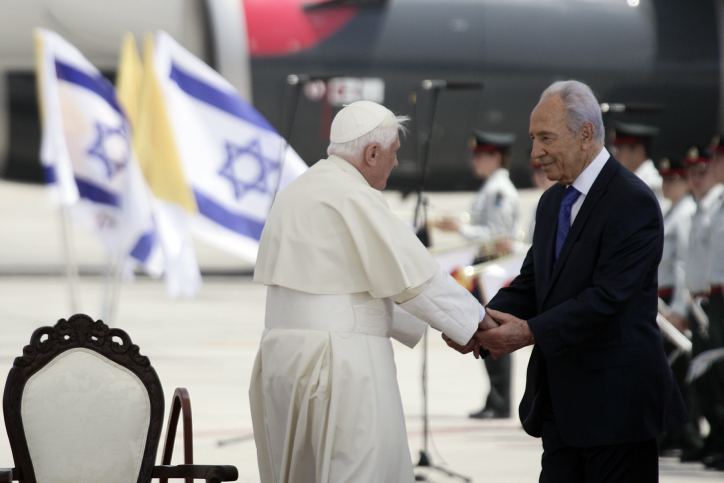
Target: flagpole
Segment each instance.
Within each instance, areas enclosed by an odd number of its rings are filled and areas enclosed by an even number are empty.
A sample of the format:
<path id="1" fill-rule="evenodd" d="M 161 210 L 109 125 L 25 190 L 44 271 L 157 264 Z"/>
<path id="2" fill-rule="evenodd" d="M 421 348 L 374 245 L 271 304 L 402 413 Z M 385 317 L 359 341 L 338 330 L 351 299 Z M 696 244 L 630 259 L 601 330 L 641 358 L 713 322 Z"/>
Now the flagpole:
<path id="1" fill-rule="evenodd" d="M 73 248 L 72 237 L 70 226 L 70 221 L 69 210 L 67 206 L 63 205 L 59 210 L 61 222 L 61 228 L 67 277 L 71 310 L 72 314 L 79 313 L 78 290 L 78 267 Z"/>
<path id="2" fill-rule="evenodd" d="M 109 315 L 107 324 L 110 326 L 115 326 L 117 315 L 121 286 L 122 264 L 123 258 L 117 258 L 114 268 L 112 282 L 112 287 L 109 311 Z"/>
<path id="3" fill-rule="evenodd" d="M 101 318 L 108 326 L 113 326 L 115 319 L 118 303 L 120 284 L 120 257 L 109 252 L 108 261 L 105 272 L 105 280 L 102 303 Z"/>

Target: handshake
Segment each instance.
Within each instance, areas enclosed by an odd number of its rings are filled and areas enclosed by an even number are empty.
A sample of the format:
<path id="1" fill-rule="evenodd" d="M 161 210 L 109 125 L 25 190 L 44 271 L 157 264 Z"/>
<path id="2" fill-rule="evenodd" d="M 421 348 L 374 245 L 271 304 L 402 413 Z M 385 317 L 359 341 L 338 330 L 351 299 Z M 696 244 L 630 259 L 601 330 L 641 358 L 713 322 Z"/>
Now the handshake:
<path id="1" fill-rule="evenodd" d="M 486 308 L 485 318 L 478 324 L 478 329 L 468 343 L 464 345 L 458 344 L 443 333 L 442 337 L 446 342 L 448 346 L 463 354 L 473 353 L 476 359 L 480 357 L 481 351 L 488 350 L 495 360 L 502 355 L 511 353 L 521 348 L 536 343 L 533 335 L 526 321 L 509 314 Z"/>

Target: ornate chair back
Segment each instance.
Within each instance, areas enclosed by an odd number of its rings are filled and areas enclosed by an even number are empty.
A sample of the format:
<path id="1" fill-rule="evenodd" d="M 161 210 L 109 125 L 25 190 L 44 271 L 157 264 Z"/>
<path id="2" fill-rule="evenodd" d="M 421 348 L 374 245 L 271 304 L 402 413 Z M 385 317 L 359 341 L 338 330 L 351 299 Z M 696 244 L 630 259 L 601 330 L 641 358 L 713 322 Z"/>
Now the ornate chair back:
<path id="1" fill-rule="evenodd" d="M 161 384 L 154 369 L 125 332 L 80 314 L 59 321 L 54 327 L 41 327 L 34 332 L 29 345 L 23 349 L 23 356 L 16 358 L 7 379 L 3 400 L 4 418 L 16 466 L 24 483 L 78 483 L 102 481 L 106 483 L 142 483 L 151 481 L 163 420 L 164 398 Z"/>

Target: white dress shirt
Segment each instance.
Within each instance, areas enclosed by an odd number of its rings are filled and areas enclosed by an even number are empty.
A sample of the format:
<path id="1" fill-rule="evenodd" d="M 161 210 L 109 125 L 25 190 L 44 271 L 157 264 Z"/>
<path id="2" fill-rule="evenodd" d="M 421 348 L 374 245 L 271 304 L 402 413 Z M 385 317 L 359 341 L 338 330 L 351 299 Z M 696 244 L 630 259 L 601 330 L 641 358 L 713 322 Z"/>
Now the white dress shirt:
<path id="1" fill-rule="evenodd" d="M 610 154 L 604 146 L 599 153 L 594 159 L 573 182 L 572 186 L 581 193 L 581 194 L 571 208 L 571 225 L 572 225 L 588 193 L 599 174 L 610 157 Z"/>

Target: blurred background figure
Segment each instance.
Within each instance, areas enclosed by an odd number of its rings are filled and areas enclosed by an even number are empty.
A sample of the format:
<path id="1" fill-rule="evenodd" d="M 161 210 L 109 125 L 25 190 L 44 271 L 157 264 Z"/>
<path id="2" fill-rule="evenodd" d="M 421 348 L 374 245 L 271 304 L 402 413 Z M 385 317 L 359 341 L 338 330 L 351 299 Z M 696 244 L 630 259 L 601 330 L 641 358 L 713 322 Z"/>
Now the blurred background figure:
<path id="1" fill-rule="evenodd" d="M 709 318 L 709 349 L 724 347 L 724 298 L 722 291 L 724 284 L 724 188 L 721 188 L 724 183 L 724 137 L 720 133 L 714 137 L 710 146 L 711 154 L 711 161 L 708 168 L 720 188 L 719 199 L 715 203 L 717 207 L 711 216 L 711 261 L 709 275 L 709 288 L 707 314 Z M 716 388 L 713 394 L 719 398 L 714 402 L 714 408 L 719 419 L 718 433 L 712 435 L 711 454 L 705 457 L 703 461 L 706 466 L 724 470 L 724 361 L 720 360 L 711 366 L 709 378 Z"/>
<path id="2" fill-rule="evenodd" d="M 484 181 L 470 210 L 471 224 L 464 224 L 455 219 L 445 218 L 436 223 L 437 228 L 446 231 L 456 231 L 468 239 L 477 239 L 489 242 L 483 249 L 476 264 L 510 253 L 516 226 L 519 217 L 520 203 L 517 190 L 510 180 L 508 169 L 511 157 L 511 148 L 516 136 L 511 133 L 500 133 L 473 131 L 469 141 L 469 147 L 471 155 L 471 166 L 474 176 Z"/>
<path id="3" fill-rule="evenodd" d="M 686 318 L 687 308 L 687 297 L 685 283 L 685 264 L 692 217 L 696 210 L 696 204 L 690 193 L 687 167 L 681 156 L 670 156 L 661 159 L 658 164 L 658 171 L 663 180 L 662 189 L 664 198 L 670 202 L 670 207 L 664 214 L 664 242 L 663 253 L 658 272 L 659 286 L 659 297 L 669 306 L 671 312 L 663 314 L 682 334 L 689 332 Z M 691 355 L 682 353 L 672 362 L 671 367 L 690 416 L 690 422 L 659 437 L 659 450 L 662 455 L 669 453 L 673 450 L 694 451 L 700 450 L 703 445 L 698 426 L 700 411 L 694 388 L 684 382 L 691 359 Z M 676 348 L 670 341 L 664 339 L 664 348 L 670 360 Z"/>
<path id="4" fill-rule="evenodd" d="M 651 188 L 662 206 L 664 212 L 668 207 L 662 192 L 662 179 L 651 158 L 654 137 L 658 135 L 660 128 L 638 124 L 615 122 L 610 136 L 614 155 L 623 165 L 635 174 Z"/>
<path id="5" fill-rule="evenodd" d="M 474 263 L 481 263 L 510 253 L 519 216 L 520 208 L 519 196 L 509 177 L 508 167 L 511 157 L 511 147 L 515 140 L 515 135 L 511 133 L 501 133 L 474 131 L 468 143 L 471 154 L 471 166 L 475 177 L 483 180 L 483 185 L 479 190 L 470 212 L 472 224 L 468 225 L 451 219 L 443 219 L 436 224 L 439 229 L 446 231 L 456 231 L 469 239 L 481 239 L 487 241 Z M 508 418 L 510 414 L 511 355 L 505 355 L 497 360 L 487 357 L 484 362 L 490 381 L 490 389 L 483 408 L 469 416 L 477 419 Z M 488 301 L 475 285 L 471 291 L 484 305 Z"/>
<path id="6" fill-rule="evenodd" d="M 711 264 L 713 259 L 722 254 L 712 253 L 712 217 L 720 208 L 724 186 L 719 182 L 711 165 L 709 150 L 700 146 L 692 146 L 687 152 L 685 161 L 688 168 L 691 191 L 697 206 L 692 219 L 686 262 L 685 275 L 686 287 L 694 301 L 699 302 L 709 318 L 709 324 L 703 323 L 697 319 L 693 311 L 689 310 L 688 323 L 692 333 L 692 358 L 707 350 L 722 346 L 721 323 L 717 324 L 709 309 L 711 292 L 710 280 Z M 710 370 L 697 379 L 693 384 L 698 396 L 702 416 L 709 422 L 710 430 L 701 449 L 684 451 L 681 456 L 681 461 L 703 461 L 708 458 L 719 457 L 724 453 L 724 387 L 716 370 Z"/>

